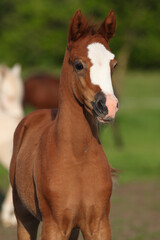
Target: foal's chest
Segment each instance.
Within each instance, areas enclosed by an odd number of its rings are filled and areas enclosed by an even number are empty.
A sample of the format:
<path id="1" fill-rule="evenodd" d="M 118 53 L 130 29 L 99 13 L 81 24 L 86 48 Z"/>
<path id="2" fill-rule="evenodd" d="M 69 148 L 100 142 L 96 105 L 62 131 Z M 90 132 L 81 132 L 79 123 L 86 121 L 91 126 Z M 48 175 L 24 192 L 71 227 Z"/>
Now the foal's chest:
<path id="1" fill-rule="evenodd" d="M 57 211 L 65 213 L 66 209 L 71 209 L 72 215 L 78 215 L 83 212 L 85 213 L 87 209 L 100 209 L 99 214 L 103 213 L 105 209 L 111 194 L 112 182 L 111 183 L 110 169 L 106 157 L 102 154 L 98 155 L 94 155 L 94 159 L 91 158 L 89 152 L 87 156 L 77 160 L 74 158 L 66 159 L 66 161 L 57 161 L 52 169 L 49 182 L 46 187 L 49 188 L 49 192 L 48 196 L 50 196 L 49 201 L 52 201 L 53 210 L 59 215 Z"/>

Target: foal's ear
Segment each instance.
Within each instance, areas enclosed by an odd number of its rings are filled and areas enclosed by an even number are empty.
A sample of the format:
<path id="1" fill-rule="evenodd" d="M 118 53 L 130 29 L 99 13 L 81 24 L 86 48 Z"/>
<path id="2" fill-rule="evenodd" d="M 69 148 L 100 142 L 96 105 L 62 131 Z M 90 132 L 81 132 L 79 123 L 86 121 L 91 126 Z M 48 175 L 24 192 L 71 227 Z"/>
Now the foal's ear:
<path id="1" fill-rule="evenodd" d="M 71 41 L 75 41 L 82 36 L 86 28 L 86 22 L 84 17 L 83 17 L 81 12 L 79 8 L 79 11 L 78 9 L 72 18 L 69 28 L 68 41 L 68 42 Z"/>
<path id="2" fill-rule="evenodd" d="M 114 35 L 116 27 L 116 16 L 113 10 L 111 10 L 108 15 L 104 21 L 101 25 L 98 31 L 101 34 L 107 39 L 108 42 Z"/>

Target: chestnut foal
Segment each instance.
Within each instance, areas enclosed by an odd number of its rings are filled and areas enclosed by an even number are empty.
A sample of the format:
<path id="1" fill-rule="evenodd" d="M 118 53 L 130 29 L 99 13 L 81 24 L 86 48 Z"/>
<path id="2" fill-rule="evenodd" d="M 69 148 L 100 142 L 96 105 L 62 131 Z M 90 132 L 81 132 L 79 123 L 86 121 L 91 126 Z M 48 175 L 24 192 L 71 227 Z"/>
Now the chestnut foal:
<path id="1" fill-rule="evenodd" d="M 39 223 L 42 220 L 42 227 L 41 240 L 58 240 L 77 239 L 79 230 L 81 230 L 85 240 L 111 240 L 111 233 L 109 220 L 110 200 L 112 189 L 111 169 L 99 140 L 97 133 L 97 119 L 102 122 L 109 122 L 114 118 L 118 107 L 118 101 L 113 92 L 111 76 L 116 63 L 115 57 L 109 49 L 108 42 L 114 34 L 116 26 L 116 17 L 112 10 L 97 31 L 93 27 L 88 25 L 82 15 L 79 9 L 73 17 L 69 29 L 68 44 L 64 59 L 60 81 L 59 100 L 59 108 L 57 114 L 52 110 L 38 110 L 30 114 L 22 120 L 16 130 L 14 138 L 14 148 L 10 170 L 10 178 L 13 190 L 13 198 L 16 216 L 18 224 L 18 240 L 35 240 Z"/>

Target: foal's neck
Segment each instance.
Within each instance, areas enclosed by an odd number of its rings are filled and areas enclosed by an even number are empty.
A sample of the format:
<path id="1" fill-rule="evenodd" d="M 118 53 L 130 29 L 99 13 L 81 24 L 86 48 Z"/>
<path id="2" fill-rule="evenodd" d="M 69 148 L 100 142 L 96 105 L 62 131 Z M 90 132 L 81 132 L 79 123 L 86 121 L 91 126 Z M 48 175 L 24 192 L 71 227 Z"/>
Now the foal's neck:
<path id="1" fill-rule="evenodd" d="M 72 84 L 71 85 L 73 74 L 74 74 L 70 66 L 68 66 L 68 53 L 66 52 L 63 65 L 61 76 L 59 92 L 59 107 L 58 114 L 56 120 L 56 125 L 57 133 L 61 139 L 63 139 L 68 145 L 71 144 L 73 149 L 75 144 L 76 151 L 77 153 L 82 150 L 86 148 L 89 143 L 93 138 L 97 141 L 98 141 L 97 126 L 97 122 L 93 116 L 85 110 L 84 106 L 79 103 L 75 97 L 73 93 Z M 79 147 L 79 151 L 78 150 Z"/>

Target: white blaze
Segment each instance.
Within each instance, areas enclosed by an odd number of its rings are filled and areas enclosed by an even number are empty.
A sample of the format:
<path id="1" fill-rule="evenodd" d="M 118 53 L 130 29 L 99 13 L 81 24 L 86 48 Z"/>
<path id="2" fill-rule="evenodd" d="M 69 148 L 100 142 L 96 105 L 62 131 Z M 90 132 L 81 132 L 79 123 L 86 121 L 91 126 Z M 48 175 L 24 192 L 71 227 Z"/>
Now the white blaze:
<path id="1" fill-rule="evenodd" d="M 92 43 L 87 46 L 88 52 L 88 57 L 90 60 L 92 64 L 92 65 L 90 69 L 90 77 L 92 84 L 98 85 L 101 89 L 106 95 L 109 94 L 114 95 L 111 78 L 111 76 L 110 61 L 113 60 L 115 56 L 109 51 L 105 48 L 103 44 L 99 43 Z"/>

